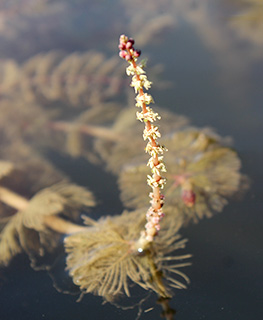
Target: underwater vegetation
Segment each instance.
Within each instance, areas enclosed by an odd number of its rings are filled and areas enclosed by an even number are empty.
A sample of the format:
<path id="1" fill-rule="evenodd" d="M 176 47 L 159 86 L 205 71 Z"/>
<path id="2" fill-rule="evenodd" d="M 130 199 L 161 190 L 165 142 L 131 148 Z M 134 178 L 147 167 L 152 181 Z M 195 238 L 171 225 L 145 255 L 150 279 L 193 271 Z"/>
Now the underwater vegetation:
<path id="1" fill-rule="evenodd" d="M 250 42 L 254 43 L 257 45 L 262 46 L 263 42 L 262 36 L 263 22 L 263 2 L 260 0 L 246 0 L 240 2 L 239 6 L 243 7 L 243 9 L 239 9 L 239 12 L 234 15 L 230 21 L 230 25 L 240 37 L 245 39 Z"/>
<path id="2" fill-rule="evenodd" d="M 248 186 L 245 176 L 240 173 L 241 163 L 237 153 L 230 147 L 228 141 L 207 128 L 201 129 L 190 126 L 188 119 L 161 108 L 152 109 L 153 97 L 147 93 L 153 83 L 147 79 L 144 61 L 138 62 L 142 52 L 134 47 L 135 41 L 121 34 L 119 45 L 119 56 L 128 63 L 126 72 L 136 93 L 135 102 L 137 109 L 131 108 L 130 99 L 126 107 L 122 107 L 121 99 L 115 97 L 119 92 L 125 92 L 126 80 L 120 75 L 122 67 L 114 56 L 107 60 L 104 55 L 94 51 L 66 56 L 56 51 L 33 57 L 21 65 L 11 60 L 1 66 L 2 102 L 1 107 L 0 196 L 1 205 L 0 210 L 0 265 L 5 268 L 16 254 L 26 252 L 34 269 L 48 269 L 49 265 L 44 263 L 46 255 L 56 256 L 62 237 L 66 256 L 66 270 L 81 293 L 80 298 L 87 292 L 100 296 L 105 301 L 121 306 L 123 300 L 132 297 L 136 286 L 147 292 L 155 292 L 163 309 L 163 316 L 167 319 L 173 319 L 174 312 L 169 306 L 168 300 L 174 296 L 174 289 L 186 289 L 190 281 L 183 269 L 191 264 L 191 255 L 184 251 L 187 240 L 181 238 L 179 233 L 181 228 L 191 222 L 196 222 L 223 210 L 229 198 Z M 67 175 L 55 167 L 44 155 L 47 148 L 55 148 L 77 158 L 84 157 L 95 165 L 114 174 L 117 179 L 121 198 L 126 209 L 121 213 L 93 219 L 87 214 L 97 204 L 92 192 L 71 182 Z M 8 107 L 13 103 L 20 117 L 15 117 Z M 73 110 L 68 118 L 63 118 L 64 109 Z M 39 135 L 43 140 L 41 147 L 37 142 Z M 26 108 L 19 106 L 26 101 Z M 15 123 L 12 127 L 6 124 Z"/>
<path id="3" fill-rule="evenodd" d="M 236 152 L 232 150 L 224 145 L 224 140 L 208 130 L 203 130 L 192 128 L 189 128 L 179 131 L 167 136 L 163 137 L 162 141 L 169 151 L 166 156 L 167 180 L 165 197 L 166 213 L 173 216 L 179 215 L 184 216 L 185 224 L 192 220 L 196 222 L 204 217 L 211 217 L 214 212 L 220 212 L 227 203 L 227 198 L 232 196 L 242 188 L 246 186 L 246 179 L 241 176 L 239 171 L 241 164 Z M 120 174 L 119 179 L 122 201 L 129 207 L 137 208 L 146 203 L 144 177 L 147 175 L 147 169 L 143 164 L 128 165 Z M 133 187 L 136 182 L 137 188 Z"/>
<path id="4" fill-rule="evenodd" d="M 101 296 L 107 301 L 113 302 L 124 294 L 130 297 L 130 289 L 131 283 L 141 286 L 143 289 L 155 291 L 159 296 L 167 298 L 172 296 L 172 288 L 183 289 L 189 283 L 189 279 L 184 273 L 180 271 L 180 268 L 190 265 L 189 261 L 183 261 L 189 259 L 192 255 L 186 254 L 175 256 L 174 252 L 185 247 L 186 240 L 180 238 L 177 232 L 180 227 L 180 222 L 175 219 L 171 219 L 169 224 L 162 225 L 162 230 L 156 240 L 146 249 L 142 252 L 138 253 L 136 242 L 140 237 L 140 233 L 143 228 L 146 208 L 142 210 L 129 212 L 125 211 L 119 216 L 102 218 L 98 221 L 91 220 L 90 218 L 84 220 L 85 224 L 91 226 L 85 231 L 74 234 L 65 239 L 66 252 L 68 253 L 67 262 L 67 268 L 75 284 L 79 286 L 84 293 L 93 293 Z M 161 280 L 163 276 L 165 283 Z"/>
<path id="5" fill-rule="evenodd" d="M 1 88 L 0 95 L 1 103 L 0 110 L 3 117 L 2 127 L 7 131 L 12 129 L 5 128 L 7 122 L 16 124 L 13 141 L 18 137 L 24 140 L 27 144 L 34 145 L 38 150 L 42 147 L 55 149 L 75 157 L 84 156 L 94 163 L 99 161 L 100 155 L 95 147 L 96 142 L 100 137 L 107 141 L 116 141 L 121 138 L 119 132 L 114 132 L 115 120 L 122 108 L 120 101 L 127 96 L 127 86 L 118 57 L 114 56 L 108 58 L 102 53 L 92 50 L 80 53 L 67 54 L 60 51 L 53 50 L 48 53 L 35 55 L 20 64 L 11 59 L 1 59 L 0 64 L 0 80 Z M 162 65 L 157 65 L 152 68 L 152 75 L 155 80 L 162 71 Z M 160 87 L 168 85 L 164 81 L 160 81 Z M 113 130 L 109 127 L 113 125 Z"/>

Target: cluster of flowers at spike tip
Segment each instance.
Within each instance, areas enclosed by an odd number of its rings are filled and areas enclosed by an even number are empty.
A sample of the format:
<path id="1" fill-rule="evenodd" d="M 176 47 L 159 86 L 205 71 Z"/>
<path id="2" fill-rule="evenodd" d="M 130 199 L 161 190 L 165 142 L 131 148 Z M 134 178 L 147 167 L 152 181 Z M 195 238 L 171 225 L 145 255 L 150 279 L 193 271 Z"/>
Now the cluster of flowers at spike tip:
<path id="1" fill-rule="evenodd" d="M 119 47 L 120 51 L 119 56 L 127 61 L 133 60 L 131 59 L 133 58 L 137 58 L 139 57 L 141 53 L 140 50 L 135 50 L 133 47 L 134 43 L 134 39 L 128 37 L 124 35 L 121 35 L 119 41 Z"/>
<path id="2" fill-rule="evenodd" d="M 166 168 L 163 162 L 163 153 L 168 150 L 158 144 L 157 139 L 161 137 L 158 126 L 153 125 L 154 122 L 161 117 L 151 109 L 148 105 L 155 102 L 154 101 L 151 95 L 144 92 L 144 87 L 147 91 L 151 86 L 152 82 L 148 80 L 142 64 L 138 65 L 136 62 L 141 52 L 134 49 L 134 40 L 124 35 L 121 35 L 119 44 L 120 54 L 119 52 L 120 57 L 128 61 L 129 65 L 126 70 L 127 74 L 132 76 L 131 86 L 134 87 L 135 93 L 138 93 L 136 97 L 136 107 L 141 108 L 141 112 L 137 112 L 136 115 L 138 120 L 145 123 L 145 128 L 143 132 L 143 138 L 148 141 L 145 151 L 151 156 L 147 164 L 151 169 L 152 175 L 147 176 L 147 182 L 153 191 L 149 196 L 153 199 L 150 201 L 151 205 L 146 215 L 147 222 L 145 226 L 145 231 L 143 234 L 146 240 L 150 242 L 153 241 L 153 237 L 157 234 L 160 228 L 159 223 L 163 216 L 162 207 L 164 198 L 159 191 L 164 187 L 166 180 L 165 178 L 161 176 L 161 172 L 166 172 Z"/>

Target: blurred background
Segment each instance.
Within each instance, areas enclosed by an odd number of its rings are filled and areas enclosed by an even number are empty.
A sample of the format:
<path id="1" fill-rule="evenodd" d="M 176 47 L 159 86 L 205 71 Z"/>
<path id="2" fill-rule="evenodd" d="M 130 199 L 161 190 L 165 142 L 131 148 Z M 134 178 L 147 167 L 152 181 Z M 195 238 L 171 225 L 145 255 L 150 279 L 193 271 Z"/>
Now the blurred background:
<path id="1" fill-rule="evenodd" d="M 263 270 L 262 195 L 263 117 L 263 0 L 148 0 L 140 1 L 110 0 L 0 0 L 0 154 L 2 159 L 20 162 L 28 151 L 28 157 L 32 156 L 28 148 L 41 153 L 56 168 L 70 177 L 73 182 L 86 186 L 93 190 L 100 202 L 92 217 L 120 213 L 122 209 L 115 177 L 96 165 L 96 155 L 90 154 L 84 157 L 71 149 L 69 140 L 66 150 L 61 150 L 60 140 L 53 139 L 53 131 L 42 130 L 51 121 L 72 121 L 84 117 L 85 111 L 95 107 L 109 105 L 109 120 L 121 105 L 130 103 L 134 96 L 125 75 L 125 64 L 118 57 L 118 38 L 123 33 L 135 39 L 135 47 L 142 50 L 142 58 L 148 58 L 147 71 L 150 80 L 154 82 L 151 91 L 157 105 L 189 118 L 192 124 L 199 127 L 213 127 L 219 135 L 233 138 L 233 146 L 242 159 L 242 172 L 248 176 L 251 182 L 250 189 L 243 195 L 228 204 L 220 214 L 183 229 L 180 234 L 189 239 L 186 251 L 193 254 L 193 265 L 186 271 L 192 282 L 187 290 L 177 291 L 170 305 L 177 310 L 176 319 L 222 319 L 226 320 L 261 319 Z M 9 268 L 0 272 L 1 320 L 54 319 L 136 319 L 137 310 L 123 311 L 108 304 L 101 306 L 101 299 L 87 294 L 80 303 L 76 303 L 77 297 L 60 293 L 53 288 L 52 281 L 45 271 L 34 272 L 30 267 L 26 256 L 21 255 L 12 262 Z M 161 311 L 157 308 L 141 314 L 141 319 L 158 319 Z M 107 123 L 108 118 L 98 120 L 94 115 L 95 123 Z M 80 73 L 85 66 L 86 74 Z"/>

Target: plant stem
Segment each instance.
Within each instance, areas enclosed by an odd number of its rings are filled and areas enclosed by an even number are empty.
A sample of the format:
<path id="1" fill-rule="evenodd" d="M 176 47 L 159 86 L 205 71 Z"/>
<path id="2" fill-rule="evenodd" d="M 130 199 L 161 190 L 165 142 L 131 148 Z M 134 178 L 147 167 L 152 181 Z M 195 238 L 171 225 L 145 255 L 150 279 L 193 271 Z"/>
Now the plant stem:
<path id="1" fill-rule="evenodd" d="M 174 320 L 174 316 L 176 313 L 176 311 L 170 307 L 169 302 L 169 300 L 171 299 L 167 298 L 160 297 L 157 301 L 157 303 L 161 305 L 163 310 L 162 315 L 166 320 Z"/>
<path id="2" fill-rule="evenodd" d="M 65 220 L 57 216 L 53 215 L 51 215 L 43 217 L 44 224 L 49 228 L 59 233 L 64 234 L 71 234 L 84 231 L 87 230 L 87 227 L 81 226 Z M 22 211 L 26 210 L 30 203 L 30 201 L 14 192 L 6 188 L 2 187 L 0 187 L 0 200 L 4 203 L 22 212 Z"/>
<path id="3" fill-rule="evenodd" d="M 0 187 L 0 200 L 4 203 L 20 211 L 25 210 L 27 207 L 29 202 L 27 199 L 8 189 L 3 187 Z"/>
<path id="4" fill-rule="evenodd" d="M 72 130 L 76 130 L 76 128 L 81 133 L 92 136 L 105 139 L 105 140 L 114 141 L 121 141 L 122 137 L 111 129 L 109 129 L 105 127 L 96 126 L 81 124 L 76 124 L 63 121 L 54 121 L 56 122 L 51 122 L 49 123 L 49 127 L 54 130 L 60 131 L 69 132 Z"/>

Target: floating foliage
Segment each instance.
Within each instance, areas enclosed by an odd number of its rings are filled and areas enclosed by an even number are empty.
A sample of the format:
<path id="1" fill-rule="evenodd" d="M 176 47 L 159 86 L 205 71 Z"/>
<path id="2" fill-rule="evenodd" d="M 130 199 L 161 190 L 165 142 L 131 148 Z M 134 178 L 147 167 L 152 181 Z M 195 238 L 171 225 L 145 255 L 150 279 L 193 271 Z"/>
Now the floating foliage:
<path id="1" fill-rule="evenodd" d="M 11 217 L 0 235 L 0 264 L 7 265 L 13 256 L 23 250 L 30 254 L 31 250 L 42 256 L 45 250 L 52 251 L 59 243 L 58 238 L 51 228 L 50 222 L 48 225 L 47 217 L 58 215 L 66 216 L 72 220 L 78 218 L 80 210 L 85 207 L 93 207 L 95 204 L 92 194 L 87 190 L 79 186 L 72 184 L 61 183 L 45 189 L 38 193 L 29 201 L 24 200 L 22 206 L 18 204 L 16 195 L 5 189 L 0 192 L 0 201 L 4 191 L 10 199 L 8 203 L 14 207 L 21 209 L 12 217 Z M 59 230 L 59 223 L 64 223 L 61 219 L 54 223 L 58 224 L 56 231 Z"/>
<path id="2" fill-rule="evenodd" d="M 186 222 L 190 220 L 197 221 L 205 216 L 210 217 L 213 212 L 220 212 L 227 203 L 227 198 L 238 192 L 243 181 L 240 171 L 240 160 L 235 152 L 229 148 L 222 145 L 222 141 L 215 135 L 210 134 L 194 129 L 190 129 L 175 133 L 169 137 L 165 137 L 161 142 L 167 147 L 169 151 L 166 156 L 167 178 L 165 197 L 165 212 L 174 215 L 183 212 Z M 145 182 L 145 177 L 149 171 L 144 165 L 126 167 L 121 173 L 119 181 L 121 192 L 121 196 L 124 203 L 130 207 L 137 208 L 148 203 L 147 194 L 147 186 Z"/>
<path id="3" fill-rule="evenodd" d="M 242 6 L 246 7 L 237 14 L 231 19 L 230 18 L 230 23 L 231 27 L 235 30 L 240 37 L 244 38 L 253 43 L 257 45 L 262 46 L 263 42 L 262 36 L 263 24 L 263 4 L 262 0 L 246 0 L 241 2 Z"/>
<path id="4" fill-rule="evenodd" d="M 3 60 L 0 65 L 1 73 L 1 92 L 7 96 L 14 95 L 22 97 L 25 101 L 30 102 L 34 101 L 43 102 L 61 101 L 71 106 L 78 107 L 89 107 L 113 97 L 119 92 L 123 80 L 120 74 L 120 68 L 118 58 L 114 56 L 108 59 L 101 53 L 93 51 L 82 53 L 73 53 L 69 55 L 56 51 L 50 51 L 52 52 L 35 55 L 21 65 L 17 64 L 14 60 Z"/>
<path id="5" fill-rule="evenodd" d="M 170 287 L 185 288 L 185 283 L 189 282 L 188 277 L 178 269 L 190 264 L 188 262 L 170 263 L 189 258 L 191 255 L 175 256 L 174 251 L 178 249 L 184 248 L 186 240 L 181 240 L 177 232 L 181 225 L 180 219 L 172 219 L 163 226 L 160 234 L 147 250 L 139 253 L 134 247 L 137 240 L 143 227 L 146 209 L 132 212 L 125 212 L 119 216 L 103 218 L 96 222 L 87 217 L 84 222 L 90 226 L 86 231 L 71 235 L 64 239 L 67 255 L 67 268 L 75 284 L 79 286 L 84 293 L 92 293 L 101 296 L 107 301 L 112 302 L 123 295 L 130 296 L 130 284 L 134 283 L 145 289 L 154 291 L 159 295 L 163 297 L 169 297 L 171 294 Z M 175 274 L 179 276 L 179 280 L 173 277 Z M 164 275 L 164 283 L 162 277 Z"/>
<path id="6" fill-rule="evenodd" d="M 28 103 L 38 103 L 48 105 L 54 102 L 63 106 L 83 108 L 97 107 L 97 105 L 107 102 L 116 101 L 116 95 L 120 100 L 125 82 L 123 72 L 123 67 L 119 62 L 119 58 L 114 56 L 108 58 L 103 54 L 92 50 L 81 53 L 74 52 L 68 55 L 60 51 L 51 51 L 47 53 L 41 53 L 32 57 L 20 65 L 14 60 L 0 60 L 0 74 L 1 96 L 6 97 L 18 98 Z M 152 67 L 153 76 L 157 77 L 162 70 L 157 66 Z M 160 80 L 160 87 L 163 85 Z"/>

